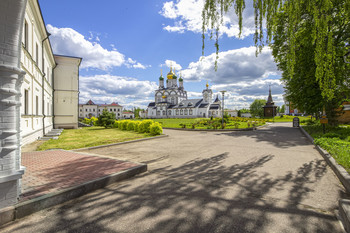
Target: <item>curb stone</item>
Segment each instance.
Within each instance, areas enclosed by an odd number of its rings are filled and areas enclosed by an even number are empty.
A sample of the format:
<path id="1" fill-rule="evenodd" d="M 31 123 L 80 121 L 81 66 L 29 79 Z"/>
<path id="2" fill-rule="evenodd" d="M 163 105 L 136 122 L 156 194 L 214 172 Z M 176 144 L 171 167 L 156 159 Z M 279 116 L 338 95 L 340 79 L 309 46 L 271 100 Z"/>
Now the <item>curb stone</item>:
<path id="1" fill-rule="evenodd" d="M 18 203 L 16 205 L 6 208 L 0 210 L 0 226 L 10 222 L 24 217 L 41 210 L 70 200 L 76 198 L 93 191 L 107 186 L 111 184 L 131 177 L 136 175 L 147 171 L 147 164 L 139 164 L 138 166 L 134 167 L 100 178 L 91 181 L 63 190 L 51 193 L 26 201 Z"/>
<path id="2" fill-rule="evenodd" d="M 325 150 L 319 146 L 315 144 L 316 149 L 320 153 L 327 163 L 332 169 L 348 193 L 350 193 L 350 176 L 348 172 L 340 165 L 336 162 L 334 158 Z M 339 202 L 339 211 L 340 217 L 346 231 L 346 232 L 350 232 L 350 200 L 346 199 L 340 199 Z M 299 127 L 302 133 L 314 144 L 314 139 L 301 127 Z"/>

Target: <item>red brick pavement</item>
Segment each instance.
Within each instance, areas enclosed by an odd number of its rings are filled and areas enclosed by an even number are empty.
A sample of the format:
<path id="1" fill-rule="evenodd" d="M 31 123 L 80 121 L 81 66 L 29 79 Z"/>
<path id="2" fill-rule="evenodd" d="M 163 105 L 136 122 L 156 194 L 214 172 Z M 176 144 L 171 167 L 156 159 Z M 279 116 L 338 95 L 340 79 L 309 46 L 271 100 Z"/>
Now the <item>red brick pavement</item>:
<path id="1" fill-rule="evenodd" d="M 22 165 L 26 167 L 26 169 L 22 179 L 22 194 L 20 198 L 20 201 L 31 199 L 42 195 L 61 190 L 76 186 L 80 184 L 122 171 L 132 167 L 138 166 L 138 164 L 107 158 L 77 153 L 69 151 L 57 150 L 49 150 L 51 151 L 33 152 L 28 152 L 22 153 Z"/>

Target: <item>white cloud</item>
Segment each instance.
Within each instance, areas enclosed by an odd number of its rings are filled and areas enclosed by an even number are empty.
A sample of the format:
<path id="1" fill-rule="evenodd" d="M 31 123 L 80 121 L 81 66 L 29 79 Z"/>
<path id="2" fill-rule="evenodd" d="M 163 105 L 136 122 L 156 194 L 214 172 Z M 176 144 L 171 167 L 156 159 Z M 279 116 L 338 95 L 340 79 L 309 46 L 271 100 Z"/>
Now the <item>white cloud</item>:
<path id="1" fill-rule="evenodd" d="M 255 47 L 244 47 L 239 49 L 231 50 L 219 53 L 218 66 L 218 70 L 215 72 L 214 65 L 216 57 L 215 53 L 201 58 L 196 62 L 191 62 L 188 67 L 181 72 L 186 80 L 194 81 L 209 80 L 216 84 L 225 84 L 242 82 L 251 82 L 257 79 L 262 79 L 272 75 L 279 75 L 276 65 L 271 54 L 271 49 L 266 48 L 256 58 L 255 53 Z"/>
<path id="2" fill-rule="evenodd" d="M 162 9 L 159 13 L 166 18 L 170 19 L 174 21 L 174 25 L 167 25 L 163 27 L 163 29 L 172 32 L 178 32 L 182 33 L 185 31 L 191 31 L 197 33 L 202 33 L 202 11 L 204 4 L 204 0 L 177 0 L 175 1 L 169 1 L 164 3 Z M 229 37 L 238 37 L 239 34 L 238 19 L 232 7 L 224 17 L 223 22 L 223 26 L 220 27 L 221 34 L 225 34 Z M 245 9 L 243 13 L 243 25 L 241 39 L 255 32 L 254 9 L 251 1 L 248 1 Z"/>
<path id="3" fill-rule="evenodd" d="M 134 78 L 109 75 L 105 74 L 106 75 L 84 76 L 80 76 L 80 96 L 79 103 L 86 103 L 90 99 L 97 103 L 107 103 L 118 102 L 121 106 L 136 107 L 144 107 L 148 105 L 154 98 L 153 91 L 158 88 L 156 82 L 144 81 L 140 81 Z"/>
<path id="4" fill-rule="evenodd" d="M 125 65 L 129 68 L 134 68 L 145 69 L 149 67 L 151 67 L 151 65 L 144 65 L 130 58 L 128 58 L 126 63 Z"/>
<path id="5" fill-rule="evenodd" d="M 94 34 L 93 32 L 89 32 L 89 38 L 85 39 L 83 35 L 71 28 L 58 28 L 48 24 L 47 29 L 51 34 L 50 39 L 54 53 L 58 54 L 81 57 L 83 58 L 81 68 L 95 68 L 103 70 L 108 70 L 114 67 L 118 67 L 124 65 L 136 68 L 144 69 L 149 66 L 147 66 L 137 62 L 131 59 L 134 63 L 130 65 L 124 55 L 116 50 L 114 45 L 112 45 L 112 50 L 105 49 L 98 43 L 100 40 L 99 36 Z M 88 41 L 90 40 L 95 40 L 95 42 Z"/>
<path id="6" fill-rule="evenodd" d="M 160 65 L 161 67 L 165 66 L 169 68 L 170 70 L 170 67 L 174 68 L 176 68 L 174 69 L 178 71 L 182 69 L 182 66 L 175 61 L 171 60 L 166 60 L 165 63 Z"/>
<path id="7" fill-rule="evenodd" d="M 191 62 L 187 69 L 183 69 L 182 72 L 186 87 L 186 82 L 190 82 L 209 81 L 210 87 L 216 95 L 220 94 L 219 91 L 226 90 L 225 99 L 225 107 L 236 109 L 247 108 L 256 98 L 267 99 L 269 86 L 271 86 L 274 101 L 278 105 L 283 105 L 283 98 L 282 96 L 284 91 L 282 82 L 280 80 L 280 73 L 277 69 L 276 65 L 271 54 L 271 50 L 266 47 L 258 57 L 255 56 L 255 46 L 222 52 L 219 53 L 218 70 L 214 70 L 215 53 L 201 58 L 196 62 Z M 199 95 L 191 92 L 191 96 L 196 97 Z"/>

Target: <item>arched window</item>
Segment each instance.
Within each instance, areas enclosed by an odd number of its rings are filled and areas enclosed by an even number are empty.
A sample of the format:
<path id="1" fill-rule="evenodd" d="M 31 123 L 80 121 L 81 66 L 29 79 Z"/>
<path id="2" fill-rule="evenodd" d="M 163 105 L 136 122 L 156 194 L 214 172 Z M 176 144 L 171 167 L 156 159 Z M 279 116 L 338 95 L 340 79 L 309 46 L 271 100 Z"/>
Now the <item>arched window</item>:
<path id="1" fill-rule="evenodd" d="M 164 109 L 162 112 L 162 115 L 166 115 L 166 113 Z"/>
<path id="2" fill-rule="evenodd" d="M 171 110 L 168 110 L 168 115 L 171 115 Z"/>
<path id="3" fill-rule="evenodd" d="M 171 99 L 171 103 L 174 104 L 175 104 L 175 98 L 173 96 Z"/>
<path id="4" fill-rule="evenodd" d="M 183 115 L 183 109 L 180 110 L 180 115 Z"/>
<path id="5" fill-rule="evenodd" d="M 160 115 L 160 111 L 157 111 L 156 114 L 158 117 Z"/>

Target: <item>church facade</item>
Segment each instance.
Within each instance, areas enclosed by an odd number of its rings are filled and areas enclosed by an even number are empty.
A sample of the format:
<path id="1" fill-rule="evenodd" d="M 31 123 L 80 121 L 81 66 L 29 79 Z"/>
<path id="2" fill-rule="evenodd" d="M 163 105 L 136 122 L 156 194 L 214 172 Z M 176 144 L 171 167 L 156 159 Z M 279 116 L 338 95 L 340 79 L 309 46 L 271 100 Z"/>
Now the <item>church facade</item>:
<path id="1" fill-rule="evenodd" d="M 174 72 L 171 67 L 171 71 L 167 74 L 166 81 L 166 87 L 164 84 L 165 78 L 161 75 L 159 78 L 159 88 L 155 92 L 155 101 L 150 103 L 149 104 L 147 110 L 147 118 L 193 118 L 204 117 L 204 118 L 213 116 L 214 117 L 221 117 L 222 112 L 221 109 L 221 102 L 218 97 L 213 101 L 213 93 L 208 84 L 207 83 L 206 88 L 202 92 L 203 98 L 199 99 L 187 99 L 187 91 L 185 91 L 183 84 L 183 80 L 180 76 L 179 80 Z"/>

